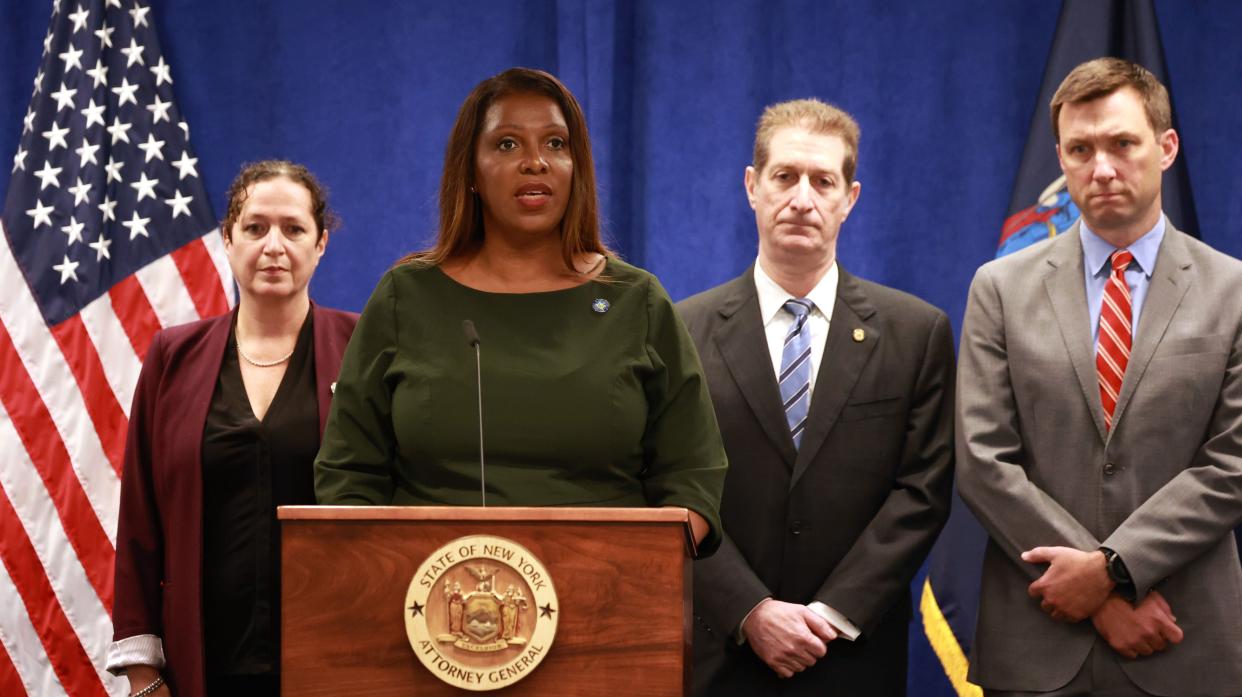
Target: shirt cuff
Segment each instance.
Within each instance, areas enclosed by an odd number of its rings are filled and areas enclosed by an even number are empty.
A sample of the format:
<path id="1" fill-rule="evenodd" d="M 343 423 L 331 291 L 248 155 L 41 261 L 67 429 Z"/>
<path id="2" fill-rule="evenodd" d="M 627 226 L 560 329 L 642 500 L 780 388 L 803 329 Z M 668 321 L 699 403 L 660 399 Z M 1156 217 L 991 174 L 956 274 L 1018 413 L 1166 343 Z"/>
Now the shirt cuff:
<path id="1" fill-rule="evenodd" d="M 108 650 L 106 668 L 112 675 L 119 675 L 124 674 L 127 667 L 135 665 L 146 665 L 161 670 L 165 665 L 165 657 L 161 638 L 155 635 L 145 634 L 125 638 L 111 643 Z"/>
<path id="2" fill-rule="evenodd" d="M 806 606 L 825 619 L 837 630 L 840 637 L 853 642 L 861 634 L 860 629 L 843 615 L 829 606 L 819 601 L 813 601 Z"/>
<path id="3" fill-rule="evenodd" d="M 746 644 L 746 638 L 743 630 L 746 621 L 759 606 L 771 598 L 769 595 L 758 602 L 742 619 L 739 623 L 734 633 L 736 644 L 740 646 Z"/>

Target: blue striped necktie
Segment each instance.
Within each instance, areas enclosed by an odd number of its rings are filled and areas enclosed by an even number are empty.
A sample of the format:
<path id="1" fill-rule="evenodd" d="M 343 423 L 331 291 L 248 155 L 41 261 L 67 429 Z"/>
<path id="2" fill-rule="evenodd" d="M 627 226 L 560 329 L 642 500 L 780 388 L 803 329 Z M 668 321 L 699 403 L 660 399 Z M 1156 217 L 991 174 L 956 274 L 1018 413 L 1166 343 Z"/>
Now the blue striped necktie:
<path id="1" fill-rule="evenodd" d="M 811 371 L 811 343 L 810 330 L 807 320 L 814 305 L 809 299 L 801 298 L 785 302 L 782 309 L 794 316 L 794 321 L 784 341 L 779 379 L 779 386 L 788 425 L 796 448 L 800 446 L 810 405 Z"/>

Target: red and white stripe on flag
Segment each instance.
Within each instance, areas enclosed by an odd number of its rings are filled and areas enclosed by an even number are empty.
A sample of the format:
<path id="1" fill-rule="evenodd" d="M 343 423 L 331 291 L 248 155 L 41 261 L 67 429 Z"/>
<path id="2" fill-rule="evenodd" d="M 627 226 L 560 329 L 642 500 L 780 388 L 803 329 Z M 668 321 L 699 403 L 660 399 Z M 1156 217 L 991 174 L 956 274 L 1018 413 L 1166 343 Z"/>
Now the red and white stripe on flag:
<path id="1" fill-rule="evenodd" d="M 112 574 L 120 483 L 120 466 L 129 409 L 142 360 L 156 330 L 224 312 L 234 304 L 232 282 L 219 234 L 216 230 L 141 268 L 67 320 L 47 327 L 0 227 L 0 599 L 0 677 L 1 695 L 125 695 L 127 683 L 104 671 L 106 651 L 111 639 Z"/>

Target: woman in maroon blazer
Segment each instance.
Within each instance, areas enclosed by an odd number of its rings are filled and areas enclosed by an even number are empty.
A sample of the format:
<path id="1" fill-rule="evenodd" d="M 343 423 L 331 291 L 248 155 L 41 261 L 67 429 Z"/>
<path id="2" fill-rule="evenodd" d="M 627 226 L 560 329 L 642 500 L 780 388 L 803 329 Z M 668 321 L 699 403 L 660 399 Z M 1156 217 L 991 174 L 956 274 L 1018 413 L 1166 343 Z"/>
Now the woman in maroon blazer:
<path id="1" fill-rule="evenodd" d="M 108 658 L 108 670 L 127 673 L 134 695 L 278 695 L 279 637 L 279 541 L 275 510 L 279 504 L 314 504 L 312 468 L 340 363 L 358 315 L 315 306 L 308 297 L 308 283 L 326 247 L 332 221 L 323 188 L 305 168 L 288 162 L 267 161 L 245 166 L 230 188 L 228 209 L 220 229 L 240 294 L 239 307 L 231 314 L 171 328 L 157 333 L 143 366 L 131 412 L 122 483 L 115 576 L 114 639 Z"/>

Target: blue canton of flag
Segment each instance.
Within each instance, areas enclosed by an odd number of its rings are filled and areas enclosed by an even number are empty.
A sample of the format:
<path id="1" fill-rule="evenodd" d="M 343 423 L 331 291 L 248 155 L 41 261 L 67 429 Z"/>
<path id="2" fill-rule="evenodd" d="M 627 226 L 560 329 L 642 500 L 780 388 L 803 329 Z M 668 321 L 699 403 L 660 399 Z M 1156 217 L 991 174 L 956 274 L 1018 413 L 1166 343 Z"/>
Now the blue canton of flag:
<path id="1" fill-rule="evenodd" d="M 143 357 L 159 328 L 225 312 L 233 304 L 231 275 L 190 143 L 189 128 L 174 103 L 172 70 L 162 56 L 150 9 L 143 0 L 56 0 L 47 34 L 0 221 L 0 599 L 0 695 L 125 695 L 127 682 L 103 669 L 112 635 L 113 565 L 121 471 L 130 404 Z"/>
<path id="2" fill-rule="evenodd" d="M 45 39 L 44 61 L 35 81 L 2 217 L 14 251 L 49 325 L 62 321 L 149 262 L 176 249 L 216 227 L 189 145 L 189 130 L 173 102 L 171 71 L 160 53 L 148 8 L 135 4 L 126 11 L 119 0 L 65 6 L 69 21 L 56 23 Z"/>

